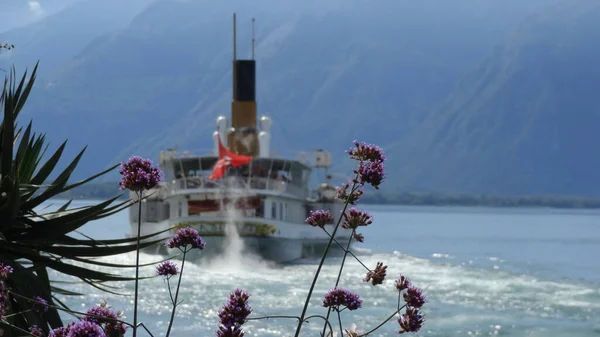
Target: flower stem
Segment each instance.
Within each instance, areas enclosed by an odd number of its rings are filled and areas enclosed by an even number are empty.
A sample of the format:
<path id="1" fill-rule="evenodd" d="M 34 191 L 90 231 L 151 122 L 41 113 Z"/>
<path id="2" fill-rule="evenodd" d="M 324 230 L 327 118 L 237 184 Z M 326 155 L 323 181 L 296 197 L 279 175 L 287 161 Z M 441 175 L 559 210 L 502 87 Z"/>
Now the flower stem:
<path id="1" fill-rule="evenodd" d="M 327 246 L 319 264 L 316 272 L 312 282 L 307 296 L 305 302 L 296 331 L 294 336 L 298 337 L 300 333 L 312 294 L 322 267 L 325 261 L 327 255 L 332 244 L 333 240 L 342 220 L 344 214 L 348 206 L 351 197 L 348 197 L 344 205 L 344 207 L 335 227 L 334 228 Z M 352 191 L 356 185 L 355 182 L 350 190 Z"/>
<path id="2" fill-rule="evenodd" d="M 348 249 L 345 250 L 348 254 L 349 254 L 360 264 L 368 271 L 371 271 L 354 253 Z M 335 238 L 333 241 L 337 246 L 343 250 L 345 249 L 344 248 Z M 324 229 L 323 229 L 328 236 L 331 236 L 331 234 Z"/>
<path id="3" fill-rule="evenodd" d="M 340 331 L 340 336 L 343 337 L 343 330 L 341 318 L 340 313 L 338 310 L 337 313 L 338 319 Z"/>
<path id="4" fill-rule="evenodd" d="M 247 319 L 248 321 L 257 320 L 272 319 L 281 318 L 294 319 L 298 320 L 301 318 L 297 316 L 285 315 L 266 315 L 268 316 L 252 317 Z M 311 319 L 314 318 L 320 318 L 324 320 L 326 325 L 330 328 L 330 333 L 333 334 L 333 330 L 331 324 L 324 316 L 320 315 L 312 315 L 304 318 L 304 321 L 307 322 Z"/>
<path id="5" fill-rule="evenodd" d="M 402 308 L 406 307 L 406 305 L 404 305 L 401 307 L 392 314 L 385 320 L 377 326 L 369 331 L 365 333 L 360 335 L 359 337 L 362 337 L 368 335 L 372 333 L 381 327 L 385 324 L 390 320 L 395 317 L 395 315 L 399 313 Z"/>
<path id="6" fill-rule="evenodd" d="M 172 294 L 169 278 L 167 278 L 166 281 L 168 288 L 169 293 L 171 302 L 173 303 L 171 304 L 175 304 L 175 302 Z"/>
<path id="7" fill-rule="evenodd" d="M 138 220 L 136 252 L 135 278 L 134 303 L 133 331 L 133 337 L 136 337 L 137 333 L 138 306 L 138 297 L 139 275 L 139 264 L 140 246 L 141 226 L 142 206 L 141 202 L 142 196 L 142 192 L 138 191 L 137 190 L 136 194 L 138 198 Z"/>
<path id="8" fill-rule="evenodd" d="M 345 249 L 344 248 L 344 253 L 340 267 L 336 281 L 334 286 L 336 289 L 338 285 L 341 278 L 342 273 L 345 262 L 353 237 L 355 230 L 353 229 Z M 331 311 L 331 307 L 329 307 L 327 313 L 326 318 L 328 321 Z M 325 325 L 324 325 L 322 333 L 325 334 L 327 326 Z M 339 311 L 338 313 L 338 319 L 339 317 Z"/>
<path id="9" fill-rule="evenodd" d="M 173 308 L 170 319 L 167 331 L 166 336 L 167 337 L 171 334 L 170 333 L 174 319 L 176 309 L 177 305 L 177 301 L 179 292 L 184 269 L 185 259 L 187 251 L 188 250 L 184 248 L 183 253 L 181 269 L 175 294 L 175 297 L 173 303 Z"/>
<path id="10" fill-rule="evenodd" d="M 339 282 L 341 278 L 342 272 L 345 262 L 346 258 L 348 254 L 349 250 L 353 237 L 355 230 L 352 230 L 352 232 L 349 238 L 348 242 L 344 251 L 344 253 L 340 267 L 336 281 L 335 286 L 336 288 L 339 284 Z"/>
<path id="11" fill-rule="evenodd" d="M 97 315 L 93 315 L 88 313 L 76 311 L 59 307 L 54 305 L 48 304 L 48 307 L 51 308 L 56 309 L 56 310 L 68 313 L 78 318 L 80 318 L 75 315 L 81 315 L 94 318 L 105 319 L 105 317 L 103 316 Z M 33 300 L 29 298 L 14 292 L 10 290 L 8 290 L 11 295 L 20 298 L 25 299 L 23 300 L 33 301 Z M 129 323 L 128 322 L 116 319 L 112 319 L 113 322 L 116 322 L 121 323 L 128 326 L 133 327 L 133 324 Z M 144 324 L 140 323 L 137 325 L 144 326 L 142 325 Z M 0 320 L 0 324 L 1 323 L 5 321 Z"/>
<path id="12" fill-rule="evenodd" d="M 0 320 L 0 324 L 4 324 L 12 328 L 24 333 L 29 336 L 33 336 L 35 337 L 37 335 L 34 335 L 28 331 L 21 328 L 4 320 Z"/>
<path id="13" fill-rule="evenodd" d="M 6 319 L 11 317 L 16 316 L 32 311 L 32 309 L 29 309 L 15 313 L 7 315 L 4 315 L 2 318 Z"/>

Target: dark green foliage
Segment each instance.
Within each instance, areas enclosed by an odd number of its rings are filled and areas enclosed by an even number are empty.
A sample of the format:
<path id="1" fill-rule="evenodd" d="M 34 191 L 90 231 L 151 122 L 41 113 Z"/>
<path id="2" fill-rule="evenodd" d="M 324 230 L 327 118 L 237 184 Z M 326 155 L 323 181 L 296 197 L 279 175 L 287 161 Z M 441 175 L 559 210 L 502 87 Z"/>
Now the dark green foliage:
<path id="1" fill-rule="evenodd" d="M 18 125 L 17 120 L 29 96 L 35 81 L 37 65 L 27 79 L 27 71 L 19 82 L 13 69 L 5 81 L 0 103 L 4 112 L 0 132 L 0 262 L 11 266 L 16 270 L 6 282 L 11 291 L 25 297 L 11 296 L 11 313 L 18 313 L 31 308 L 31 302 L 25 299 L 40 296 L 48 300 L 51 305 L 64 306 L 53 296 L 58 293 L 69 295 L 74 293 L 55 286 L 48 276 L 48 268 L 76 278 L 97 288 L 108 291 L 102 283 L 108 281 L 129 280 L 133 278 L 120 275 L 105 273 L 72 264 L 68 260 L 117 268 L 135 267 L 98 262 L 87 258 L 108 256 L 136 250 L 135 239 L 104 240 L 101 244 L 93 240 L 77 239 L 71 235 L 88 222 L 109 216 L 130 206 L 131 200 L 116 202 L 117 196 L 90 206 L 69 210 L 70 200 L 54 212 L 38 213 L 35 209 L 43 203 L 60 194 L 83 185 L 115 168 L 116 166 L 76 183 L 69 183 L 70 178 L 83 155 L 85 148 L 59 174 L 55 172 L 64 150 L 66 142 L 44 160 L 47 148 L 44 135 L 34 134 L 31 121 L 25 128 Z M 9 323 L 25 329 L 33 324 L 48 330 L 48 326 L 57 327 L 63 325 L 56 309 L 50 309 L 43 317 L 31 311 L 9 317 Z M 13 336 L 16 331 L 3 327 L 5 336 Z"/>

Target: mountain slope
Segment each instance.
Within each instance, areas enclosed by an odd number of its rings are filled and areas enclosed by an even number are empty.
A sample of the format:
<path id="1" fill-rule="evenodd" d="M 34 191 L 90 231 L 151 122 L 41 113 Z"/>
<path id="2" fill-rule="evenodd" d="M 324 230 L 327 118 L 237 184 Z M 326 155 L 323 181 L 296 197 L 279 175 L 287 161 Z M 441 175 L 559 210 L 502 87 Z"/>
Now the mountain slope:
<path id="1" fill-rule="evenodd" d="M 600 142 L 600 135 L 597 131 L 600 121 L 600 112 L 597 89 L 600 85 L 600 60 L 596 57 L 600 52 L 600 3 L 593 0 L 565 1 L 531 18 L 504 44 L 498 47 L 477 70 L 465 78 L 439 110 L 389 150 L 393 153 L 389 165 L 403 177 L 404 185 L 440 191 L 497 193 L 504 194 L 554 194 L 599 195 L 600 171 L 600 158 L 594 153 L 595 145 Z"/>
<path id="2" fill-rule="evenodd" d="M 25 26 L 63 9 L 80 0 L 64 0 L 42 1 L 42 3 L 34 0 L 27 1 L 19 0 L 2 0 L 0 3 L 0 33 L 13 29 Z"/>
<path id="3" fill-rule="evenodd" d="M 353 138 L 359 138 L 382 144 L 388 143 L 422 121 L 472 65 L 480 61 L 490 48 L 529 13 L 548 1 L 544 0 L 521 1 L 463 0 L 449 2 L 431 1 L 383 0 L 377 2 L 332 0 L 328 1 L 236 1 L 219 2 L 199 0 L 186 2 L 158 1 L 139 14 L 126 29 L 99 38 L 85 48 L 53 77 L 36 88 L 27 112 L 57 140 L 67 137 L 78 147 L 89 144 L 91 153 L 82 165 L 82 172 L 86 174 L 134 154 L 156 158 L 158 150 L 176 146 L 185 149 L 211 148 L 210 137 L 216 116 L 229 113 L 231 78 L 231 12 L 238 11 L 238 55 L 246 58 L 250 51 L 250 18 L 257 17 L 258 112 L 272 114 L 275 124 L 273 143 L 277 152 L 294 156 L 298 151 L 327 147 L 338 160 Z"/>
<path id="4" fill-rule="evenodd" d="M 26 26 L 10 30 L 0 34 L 0 41 L 9 41 L 15 45 L 15 49 L 0 56 L 0 65 L 13 64 L 20 69 L 33 65 L 36 61 L 40 60 L 40 75 L 42 79 L 56 70 L 73 57 L 94 39 L 101 35 L 127 26 L 133 17 L 139 13 L 154 0 L 129 0 L 125 2 L 117 0 L 105 0 L 101 1 L 91 0 L 68 1 L 64 0 L 60 11 L 45 13 L 42 18 Z M 7 15 L 11 17 L 20 17 L 25 16 L 14 8 L 14 14 Z M 20 6 L 27 3 L 23 1 Z"/>

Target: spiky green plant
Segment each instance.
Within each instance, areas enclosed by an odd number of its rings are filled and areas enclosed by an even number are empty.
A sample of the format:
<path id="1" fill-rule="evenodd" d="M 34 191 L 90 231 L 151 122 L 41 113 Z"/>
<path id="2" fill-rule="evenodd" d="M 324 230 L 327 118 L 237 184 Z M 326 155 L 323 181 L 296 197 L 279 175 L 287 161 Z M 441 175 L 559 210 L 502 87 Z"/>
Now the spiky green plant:
<path id="1" fill-rule="evenodd" d="M 117 202 L 118 196 L 94 205 L 69 209 L 70 200 L 56 211 L 42 214 L 35 211 L 41 204 L 62 193 L 84 184 L 115 169 L 116 165 L 87 179 L 74 183 L 69 183 L 70 177 L 84 154 L 85 147 L 62 172 L 56 174 L 55 170 L 63 154 L 67 142 L 62 143 L 55 152 L 46 157 L 48 147 L 44 134 L 33 134 L 31 121 L 24 129 L 18 125 L 17 119 L 27 100 L 33 87 L 38 67 L 37 63 L 28 79 L 26 71 L 18 82 L 14 67 L 5 80 L 0 103 L 4 113 L 0 131 L 0 261 L 16 269 L 7 284 L 10 291 L 21 296 L 10 296 L 10 311 L 14 313 L 0 322 L 0 328 L 3 332 L 3 337 L 22 335 L 18 328 L 26 329 L 34 324 L 47 331 L 63 325 L 56 309 L 51 308 L 43 316 L 30 310 L 32 303 L 25 298 L 44 297 L 52 306 L 67 307 L 55 295 L 79 295 L 56 286 L 49 276 L 48 269 L 72 276 L 103 291 L 109 291 L 103 282 L 132 280 L 133 278 L 115 274 L 100 272 L 85 266 L 96 265 L 112 268 L 135 268 L 131 266 L 102 262 L 92 259 L 136 250 L 135 239 L 104 240 L 100 243 L 94 240 L 76 238 L 73 234 L 86 223 L 112 215 L 130 206 L 131 200 Z M 141 238 L 146 240 L 159 233 Z M 143 245 L 149 245 L 157 241 L 151 241 Z"/>

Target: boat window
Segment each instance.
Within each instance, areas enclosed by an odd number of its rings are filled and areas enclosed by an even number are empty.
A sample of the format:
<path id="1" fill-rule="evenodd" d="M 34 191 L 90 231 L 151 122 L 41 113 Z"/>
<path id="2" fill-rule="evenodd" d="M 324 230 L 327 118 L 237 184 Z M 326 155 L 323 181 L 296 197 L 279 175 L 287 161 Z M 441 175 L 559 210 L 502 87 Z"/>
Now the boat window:
<path id="1" fill-rule="evenodd" d="M 277 207 L 276 203 L 274 201 L 270 204 L 272 205 L 271 213 L 271 217 L 272 219 L 276 219 Z"/>
<path id="2" fill-rule="evenodd" d="M 174 172 L 174 177 L 175 179 L 179 179 L 183 178 L 183 170 L 182 166 L 181 161 L 177 160 L 173 162 Z"/>
<path id="3" fill-rule="evenodd" d="M 283 220 L 283 204 L 281 201 L 279 204 L 279 216 L 280 220 Z"/>
<path id="4" fill-rule="evenodd" d="M 262 198 L 261 197 L 260 203 L 257 209 L 256 210 L 256 217 L 260 217 L 260 218 L 264 217 L 265 211 L 265 204 Z"/>

